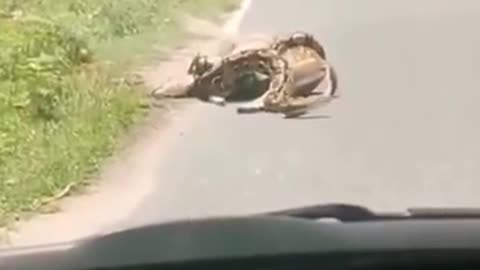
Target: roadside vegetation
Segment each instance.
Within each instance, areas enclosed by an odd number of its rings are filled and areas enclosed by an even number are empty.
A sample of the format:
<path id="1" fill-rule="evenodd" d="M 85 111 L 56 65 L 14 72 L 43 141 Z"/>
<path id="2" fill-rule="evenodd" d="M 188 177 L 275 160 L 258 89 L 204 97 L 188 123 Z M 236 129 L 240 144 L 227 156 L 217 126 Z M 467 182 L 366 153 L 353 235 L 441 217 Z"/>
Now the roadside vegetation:
<path id="1" fill-rule="evenodd" d="M 195 15 L 213 16 L 221 12 L 235 8 L 238 1 L 234 0 L 60 0 L 1 0 L 0 5 L 0 226 L 18 218 L 20 214 L 38 210 L 44 202 L 72 186 L 84 183 L 89 176 L 98 169 L 103 159 L 114 151 L 120 136 L 129 126 L 144 115 L 145 111 L 142 107 L 143 92 L 119 78 L 126 71 L 145 60 L 139 57 L 152 49 L 155 44 L 167 45 L 179 41 L 181 30 L 177 21 L 176 11 L 195 11 Z"/>

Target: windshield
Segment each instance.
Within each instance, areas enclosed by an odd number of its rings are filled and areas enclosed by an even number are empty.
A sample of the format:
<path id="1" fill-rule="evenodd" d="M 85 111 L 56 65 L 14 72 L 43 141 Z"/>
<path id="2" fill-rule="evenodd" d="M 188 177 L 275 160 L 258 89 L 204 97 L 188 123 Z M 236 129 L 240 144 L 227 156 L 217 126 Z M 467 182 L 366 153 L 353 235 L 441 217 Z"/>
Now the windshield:
<path id="1" fill-rule="evenodd" d="M 452 206 L 475 207 L 479 202 L 475 187 L 480 173 L 480 152 L 477 102 L 480 98 L 478 70 L 480 39 L 476 33 L 480 19 L 480 2 L 476 0 L 406 0 L 400 1 L 366 0 L 241 1 L 235 0 L 76 0 L 16 1 L 0 1 L 0 179 L 0 247 L 46 244 L 67 241 L 95 234 L 174 220 L 254 213 L 325 203 L 351 203 L 382 211 L 397 211 L 412 207 Z M 277 36 L 287 37 L 287 42 L 275 47 Z M 248 101 L 234 99 L 248 92 Z M 172 93 L 161 92 L 168 86 Z"/>

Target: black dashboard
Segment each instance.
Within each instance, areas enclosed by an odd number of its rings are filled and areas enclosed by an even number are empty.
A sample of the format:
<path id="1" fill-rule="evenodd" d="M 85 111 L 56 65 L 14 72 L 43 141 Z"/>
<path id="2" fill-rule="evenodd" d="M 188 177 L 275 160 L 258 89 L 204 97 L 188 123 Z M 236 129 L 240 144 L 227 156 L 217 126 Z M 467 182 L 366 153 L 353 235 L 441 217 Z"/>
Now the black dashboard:
<path id="1" fill-rule="evenodd" d="M 208 268 L 299 269 L 311 267 L 329 269 L 409 269 L 434 267 L 438 269 L 469 269 L 480 262 L 480 218 L 432 218 L 412 219 L 388 218 L 382 219 L 329 222 L 320 221 L 311 217 L 307 218 L 297 215 L 264 214 L 239 217 L 228 217 L 181 221 L 138 228 L 89 238 L 66 244 L 0 251 L 0 270 L 44 269 L 48 270 L 127 269 Z"/>

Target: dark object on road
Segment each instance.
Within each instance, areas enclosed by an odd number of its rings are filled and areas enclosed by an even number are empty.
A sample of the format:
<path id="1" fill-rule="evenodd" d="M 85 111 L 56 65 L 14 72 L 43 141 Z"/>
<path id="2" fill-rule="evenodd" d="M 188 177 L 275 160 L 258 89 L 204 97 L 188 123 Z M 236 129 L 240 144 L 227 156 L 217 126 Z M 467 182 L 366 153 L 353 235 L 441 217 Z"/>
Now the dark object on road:
<path id="1" fill-rule="evenodd" d="M 230 217 L 183 221 L 137 228 L 104 235 L 70 243 L 71 247 L 66 249 L 66 244 L 0 251 L 0 269 L 71 270 L 110 269 L 296 269 L 430 269 L 477 269 L 480 265 L 480 209 L 436 208 L 410 209 L 403 213 L 379 213 L 358 205 L 338 204 L 327 204 L 238 217 Z M 324 222 L 323 218 L 333 218 L 335 222 Z"/>
<path id="2" fill-rule="evenodd" d="M 193 59 L 188 70 L 188 76 L 183 83 L 179 83 L 166 89 L 156 96 L 181 98 L 190 97 L 223 106 L 230 102 L 249 101 L 248 103 L 240 105 L 237 111 L 239 113 L 256 113 L 261 112 L 280 113 L 287 117 L 296 117 L 304 114 L 313 109 L 329 103 L 337 96 L 338 79 L 335 70 L 327 60 L 324 48 L 312 35 L 302 32 L 296 32 L 285 37 L 279 36 L 274 37 L 270 43 L 265 46 L 234 51 L 225 57 L 214 59 L 204 55 L 197 55 Z M 327 84 L 326 89 L 320 92 L 316 92 L 323 81 Z"/>

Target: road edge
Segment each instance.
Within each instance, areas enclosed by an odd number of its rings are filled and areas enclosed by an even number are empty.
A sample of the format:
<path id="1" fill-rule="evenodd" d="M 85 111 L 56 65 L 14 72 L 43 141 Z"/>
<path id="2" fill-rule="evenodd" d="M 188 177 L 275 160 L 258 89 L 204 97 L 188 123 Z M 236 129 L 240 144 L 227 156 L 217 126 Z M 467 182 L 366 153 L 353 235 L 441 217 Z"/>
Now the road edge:
<path id="1" fill-rule="evenodd" d="M 0 242 L 0 247 L 14 247 L 31 246 L 69 241 L 95 234 L 108 232 L 114 230 L 120 222 L 130 214 L 148 193 L 154 181 L 158 164 L 166 155 L 175 144 L 176 139 L 191 128 L 197 116 L 197 106 L 174 106 L 153 109 L 146 118 L 131 131 L 122 148 L 116 155 L 108 160 L 99 174 L 99 181 L 89 187 L 81 194 L 62 199 L 59 206 L 61 211 L 50 214 L 40 214 L 29 220 L 18 222 L 15 226 L 14 230 L 6 232 L 6 243 Z M 228 34 L 232 35 L 236 34 L 242 20 L 252 1 L 248 0 L 242 0 L 239 8 L 229 14 L 222 28 Z"/>

